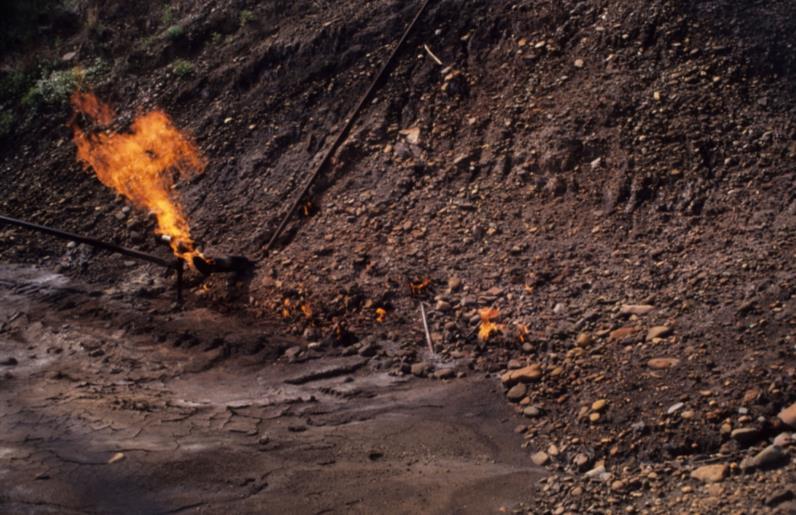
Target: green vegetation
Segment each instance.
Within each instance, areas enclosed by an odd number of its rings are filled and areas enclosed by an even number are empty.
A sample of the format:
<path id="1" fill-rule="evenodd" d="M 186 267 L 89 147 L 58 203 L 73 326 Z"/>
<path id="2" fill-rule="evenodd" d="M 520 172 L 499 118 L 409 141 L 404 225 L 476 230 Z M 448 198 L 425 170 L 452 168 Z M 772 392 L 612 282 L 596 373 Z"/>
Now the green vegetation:
<path id="1" fill-rule="evenodd" d="M 219 45 L 224 37 L 218 32 L 213 32 L 210 37 L 210 40 L 213 45 Z"/>
<path id="2" fill-rule="evenodd" d="M 15 117 L 13 112 L 6 110 L 0 110 L 0 140 L 10 135 L 15 121 Z"/>
<path id="3" fill-rule="evenodd" d="M 163 12 L 161 18 L 163 25 L 171 25 L 174 17 L 172 6 L 168 5 L 163 8 Z"/>
<path id="4" fill-rule="evenodd" d="M 166 30 L 166 34 L 169 39 L 174 40 L 179 39 L 184 33 L 184 28 L 180 25 L 172 25 Z"/>
<path id="5" fill-rule="evenodd" d="M 74 90 L 83 82 L 87 80 L 94 82 L 108 71 L 107 65 L 99 59 L 91 67 L 84 69 L 79 67 L 63 70 L 42 71 L 41 77 L 34 82 L 22 96 L 21 103 L 25 108 L 37 109 L 44 105 L 58 106 L 65 104 Z"/>
<path id="6" fill-rule="evenodd" d="M 255 20 L 255 16 L 253 12 L 245 9 L 241 11 L 240 16 L 240 22 L 241 26 L 244 26 L 250 23 Z"/>
<path id="7" fill-rule="evenodd" d="M 172 70 L 175 75 L 182 78 L 188 76 L 192 74 L 194 70 L 193 64 L 189 61 L 182 59 L 176 59 L 172 64 Z"/>

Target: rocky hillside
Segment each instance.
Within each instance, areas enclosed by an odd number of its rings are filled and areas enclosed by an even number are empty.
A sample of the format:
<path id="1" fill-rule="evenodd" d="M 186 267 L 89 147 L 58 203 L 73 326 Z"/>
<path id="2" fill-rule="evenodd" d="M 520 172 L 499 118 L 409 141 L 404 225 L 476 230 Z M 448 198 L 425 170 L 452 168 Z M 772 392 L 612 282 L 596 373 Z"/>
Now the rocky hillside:
<path id="1" fill-rule="evenodd" d="M 262 250 L 294 194 L 414 14 L 417 4 L 394 1 L 207 1 L 76 2 L 14 15 L 37 19 L 33 35 L 21 33 L 2 42 L 0 106 L 1 212 L 92 234 L 153 252 L 167 252 L 154 241 L 148 214 L 130 210 L 77 163 L 69 129 L 68 93 L 83 80 L 121 113 L 120 130 L 138 113 L 160 106 L 191 133 L 210 161 L 205 174 L 178 186 L 196 237 L 210 254 L 239 253 L 260 260 L 257 274 L 245 288 L 231 292 L 220 279 L 195 287 L 188 302 L 221 310 L 244 306 L 254 316 L 284 319 L 285 330 L 306 336 L 311 352 L 355 352 L 387 340 L 404 342 L 405 353 L 383 356 L 382 366 L 396 373 L 434 377 L 433 368 L 471 373 L 524 370 L 523 380 L 504 376 L 509 397 L 528 418 L 521 428 L 534 459 L 554 471 L 544 489 L 550 495 L 527 506 L 532 512 L 625 509 L 726 511 L 730 507 L 754 511 L 787 502 L 794 467 L 778 468 L 788 447 L 780 440 L 777 470 L 759 473 L 749 460 L 785 430 L 779 411 L 793 403 L 796 192 L 796 6 L 790 1 L 589 0 L 491 2 L 434 0 L 393 71 L 312 193 L 312 208 L 291 223 L 275 254 Z M 112 283 L 141 273 L 140 265 L 121 266 L 117 257 L 93 258 L 90 251 L 0 228 L 0 249 L 5 260 L 38 262 Z M 497 307 L 499 330 L 486 341 L 478 339 L 479 309 Z M 426 300 L 437 357 L 426 356 L 417 300 Z M 721 478 L 707 487 L 689 474 L 709 462 Z M 311 305 L 311 317 L 297 308 Z"/>

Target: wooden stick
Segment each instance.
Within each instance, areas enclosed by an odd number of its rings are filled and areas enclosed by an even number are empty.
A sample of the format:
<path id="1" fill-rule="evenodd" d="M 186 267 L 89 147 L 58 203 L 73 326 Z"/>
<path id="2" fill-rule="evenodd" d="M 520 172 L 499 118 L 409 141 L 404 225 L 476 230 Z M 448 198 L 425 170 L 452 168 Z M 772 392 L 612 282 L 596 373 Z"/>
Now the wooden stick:
<path id="1" fill-rule="evenodd" d="M 427 318 L 423 302 L 421 300 L 420 304 L 420 308 L 424 329 L 429 350 L 432 356 L 435 355 L 431 336 L 428 325 Z"/>
<path id="2" fill-rule="evenodd" d="M 427 44 L 423 44 L 424 48 L 430 57 L 440 66 L 444 66 L 444 64 L 431 50 Z"/>

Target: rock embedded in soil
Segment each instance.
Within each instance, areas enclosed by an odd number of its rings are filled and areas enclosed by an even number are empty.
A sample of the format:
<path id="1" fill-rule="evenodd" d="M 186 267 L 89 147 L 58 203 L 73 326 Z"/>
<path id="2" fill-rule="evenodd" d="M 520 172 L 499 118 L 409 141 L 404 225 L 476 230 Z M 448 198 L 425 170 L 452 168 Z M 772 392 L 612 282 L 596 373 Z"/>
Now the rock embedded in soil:
<path id="1" fill-rule="evenodd" d="M 789 460 L 788 454 L 782 449 L 775 445 L 770 445 L 754 456 L 745 458 L 740 464 L 740 468 L 745 471 L 762 470 L 771 470 L 785 465 Z"/>
<path id="2" fill-rule="evenodd" d="M 780 411 L 778 418 L 785 424 L 793 428 L 796 428 L 796 403 L 794 403 Z"/>
<path id="3" fill-rule="evenodd" d="M 729 471 L 727 464 L 713 464 L 711 465 L 705 465 L 696 469 L 691 472 L 691 477 L 705 483 L 717 483 L 723 481 L 726 477 Z"/>
<path id="4" fill-rule="evenodd" d="M 442 368 L 434 372 L 434 378 L 442 380 L 451 379 L 456 376 L 456 372 L 454 368 Z"/>
<path id="5" fill-rule="evenodd" d="M 621 314 L 630 315 L 644 315 L 649 313 L 655 309 L 654 306 L 645 304 L 637 305 L 626 305 L 621 305 L 620 312 Z"/>
<path id="6" fill-rule="evenodd" d="M 519 402 L 526 395 L 527 391 L 527 386 L 523 383 L 518 383 L 509 389 L 506 395 L 509 400 L 513 402 Z"/>
<path id="7" fill-rule="evenodd" d="M 540 379 L 542 374 L 541 366 L 534 364 L 522 368 L 505 372 L 501 377 L 501 382 L 506 386 L 511 386 L 519 382 L 526 383 L 534 382 Z"/>
<path id="8" fill-rule="evenodd" d="M 544 466 L 549 462 L 549 458 L 548 454 L 543 451 L 535 452 L 531 457 L 531 459 L 534 464 L 538 466 Z"/>
<path id="9" fill-rule="evenodd" d="M 661 325 L 663 326 L 655 326 L 649 329 L 646 338 L 649 341 L 653 340 L 657 338 L 662 338 L 668 336 L 672 331 L 670 327 Z"/>
<path id="10" fill-rule="evenodd" d="M 743 445 L 747 446 L 756 443 L 760 438 L 760 432 L 756 428 L 746 427 L 741 427 L 733 430 L 730 434 L 731 438 L 736 441 Z"/>
<path id="11" fill-rule="evenodd" d="M 638 332 L 638 328 L 630 326 L 626 326 L 614 330 L 609 333 L 609 340 L 613 341 L 624 340 L 624 339 L 634 335 Z"/>
<path id="12" fill-rule="evenodd" d="M 793 444 L 794 440 L 792 435 L 788 433 L 781 433 L 774 439 L 773 443 L 774 445 L 782 448 L 787 447 Z"/>
<path id="13" fill-rule="evenodd" d="M 792 489 L 788 488 L 777 491 L 765 498 L 764 504 L 769 507 L 774 507 L 779 505 L 785 502 L 790 501 L 794 499 L 794 493 Z"/>
<path id="14" fill-rule="evenodd" d="M 577 470 L 583 470 L 590 465 L 590 459 L 585 453 L 580 453 L 575 456 L 573 460 L 573 464 L 579 469 Z"/>
<path id="15" fill-rule="evenodd" d="M 419 377 L 425 377 L 431 368 L 430 365 L 424 362 L 418 362 L 420 363 L 415 363 L 411 365 L 410 372 L 411 370 L 412 375 Z"/>
<path id="16" fill-rule="evenodd" d="M 673 368 L 680 364 L 680 360 L 675 358 L 652 358 L 647 362 L 647 366 L 652 369 L 661 370 Z"/>

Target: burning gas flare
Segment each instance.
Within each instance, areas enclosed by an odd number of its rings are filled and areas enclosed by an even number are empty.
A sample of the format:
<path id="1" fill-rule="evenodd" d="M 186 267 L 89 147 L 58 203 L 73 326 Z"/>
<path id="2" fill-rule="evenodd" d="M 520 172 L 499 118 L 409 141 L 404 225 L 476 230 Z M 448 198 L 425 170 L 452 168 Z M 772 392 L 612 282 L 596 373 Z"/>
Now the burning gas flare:
<path id="1" fill-rule="evenodd" d="M 494 322 L 499 316 L 499 310 L 495 308 L 483 308 L 479 310 L 480 323 L 479 328 L 479 339 L 483 342 L 487 342 L 493 334 L 502 332 L 503 326 Z"/>
<path id="2" fill-rule="evenodd" d="M 175 179 L 189 177 L 204 170 L 206 161 L 195 144 L 176 128 L 169 117 L 161 111 L 152 111 L 134 119 L 129 133 L 98 132 L 87 132 L 73 119 L 72 127 L 79 160 L 88 168 L 92 168 L 101 182 L 126 198 L 138 207 L 149 210 L 157 217 L 156 233 L 167 236 L 175 255 L 193 266 L 193 257 L 203 257 L 195 247 L 190 234 L 190 227 L 174 192 Z M 76 91 L 70 98 L 76 114 L 82 114 L 97 125 L 106 126 L 113 122 L 114 114 L 111 108 L 89 92 Z"/>

